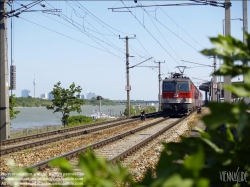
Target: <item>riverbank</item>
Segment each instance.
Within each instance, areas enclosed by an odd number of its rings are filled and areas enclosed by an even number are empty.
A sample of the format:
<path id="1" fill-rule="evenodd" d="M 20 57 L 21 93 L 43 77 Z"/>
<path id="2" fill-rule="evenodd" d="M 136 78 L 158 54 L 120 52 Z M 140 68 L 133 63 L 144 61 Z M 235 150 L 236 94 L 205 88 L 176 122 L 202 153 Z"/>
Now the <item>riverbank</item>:
<path id="1" fill-rule="evenodd" d="M 105 119 L 100 119 L 94 120 L 91 122 L 90 123 L 86 123 L 70 124 L 64 127 L 63 125 L 44 126 L 33 127 L 31 128 L 18 129 L 10 130 L 10 138 L 17 138 L 19 137 L 32 135 L 37 134 L 54 131 L 64 129 L 80 126 L 91 124 L 98 123 L 106 121 L 118 119 L 116 118 L 103 118 Z"/>
<path id="2" fill-rule="evenodd" d="M 33 98 L 29 96 L 28 98 L 20 97 L 15 97 L 16 103 L 15 107 L 45 107 L 49 105 L 52 105 L 52 100 L 37 98 Z M 83 99 L 84 101 L 84 105 L 87 106 L 93 106 L 98 105 L 99 107 L 99 101 L 95 98 L 91 98 L 93 99 Z M 102 103 L 102 105 L 111 106 L 116 106 L 117 104 L 117 103 L 113 101 L 106 98 L 103 98 Z"/>
<path id="3" fill-rule="evenodd" d="M 38 128 L 48 126 L 54 126 L 61 125 L 61 121 L 62 115 L 60 112 L 54 113 L 53 110 L 47 110 L 46 107 L 25 107 L 21 108 L 15 109 L 21 112 L 20 113 L 16 115 L 15 119 L 11 120 L 11 124 L 12 130 L 17 130 L 31 128 Z M 120 116 L 120 112 L 124 112 L 126 106 L 122 105 L 118 105 L 116 106 L 103 106 L 101 107 L 101 111 L 102 113 L 112 117 L 118 117 Z M 90 116 L 95 113 L 99 111 L 99 106 L 85 106 L 85 105 L 81 107 L 82 112 L 79 113 L 75 112 L 70 113 L 70 116 L 76 116 L 80 115 L 85 116 Z"/>

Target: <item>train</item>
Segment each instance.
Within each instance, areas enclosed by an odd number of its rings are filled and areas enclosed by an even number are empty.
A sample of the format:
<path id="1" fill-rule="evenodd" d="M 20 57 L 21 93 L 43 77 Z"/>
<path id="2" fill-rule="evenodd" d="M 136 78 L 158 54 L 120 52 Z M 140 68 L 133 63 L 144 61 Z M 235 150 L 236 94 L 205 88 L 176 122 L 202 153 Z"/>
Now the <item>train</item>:
<path id="1" fill-rule="evenodd" d="M 162 82 L 162 109 L 163 113 L 170 116 L 173 115 L 185 115 L 198 108 L 202 107 L 202 101 L 203 97 L 202 94 L 194 84 L 190 78 L 183 75 L 183 73 L 171 73 L 171 76 L 167 78 L 167 76 Z"/>

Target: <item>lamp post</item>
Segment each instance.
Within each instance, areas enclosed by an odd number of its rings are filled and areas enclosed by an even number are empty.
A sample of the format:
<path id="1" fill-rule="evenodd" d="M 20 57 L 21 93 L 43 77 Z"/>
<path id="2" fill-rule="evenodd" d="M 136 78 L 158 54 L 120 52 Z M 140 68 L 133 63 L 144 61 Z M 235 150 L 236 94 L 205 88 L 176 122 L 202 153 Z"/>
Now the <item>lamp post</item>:
<path id="1" fill-rule="evenodd" d="M 100 120 L 102 116 L 101 113 L 101 103 L 102 97 L 101 96 L 97 96 L 97 100 L 99 100 L 99 110 Z"/>

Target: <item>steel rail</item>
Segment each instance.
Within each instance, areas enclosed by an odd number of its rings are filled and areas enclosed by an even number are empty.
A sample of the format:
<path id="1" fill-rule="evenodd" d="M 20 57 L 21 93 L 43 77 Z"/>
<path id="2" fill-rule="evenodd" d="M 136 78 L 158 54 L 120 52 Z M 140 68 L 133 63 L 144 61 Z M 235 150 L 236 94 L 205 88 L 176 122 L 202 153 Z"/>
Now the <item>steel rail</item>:
<path id="1" fill-rule="evenodd" d="M 125 118 L 109 121 L 102 122 L 93 124 L 89 124 L 81 126 L 74 127 L 58 130 L 42 133 L 26 136 L 4 140 L 0 141 L 0 145 L 2 146 L 4 145 L 8 145 L 12 143 L 17 143 L 19 142 L 28 140 L 35 139 L 52 135 L 65 133 L 66 132 L 74 131 L 91 127 L 102 125 L 109 123 L 115 122 L 122 121 L 135 118 L 139 118 L 141 116 L 136 116 L 129 118 Z M 146 114 L 146 117 L 153 117 L 161 114 L 161 112 L 153 112 L 155 113 Z"/>
<path id="2" fill-rule="evenodd" d="M 11 147 L 3 148 L 1 146 L 0 151 L 0 155 L 4 155 L 15 152 L 23 150 L 50 143 L 62 140 L 68 139 L 73 137 L 80 136 L 86 134 L 90 134 L 88 133 L 94 132 L 105 129 L 110 128 L 117 126 L 122 125 L 127 123 L 136 121 L 138 117 L 134 118 L 130 118 L 124 121 L 124 120 L 113 121 L 105 122 L 106 123 L 92 124 L 83 126 L 84 128 L 78 128 L 78 130 L 81 129 L 83 129 L 83 131 L 79 131 L 74 133 L 66 134 L 67 135 L 63 134 L 59 135 L 56 137 L 46 139 L 24 144 Z M 156 117 L 154 116 L 159 115 L 162 113 L 152 113 L 147 115 L 147 118 L 152 117 Z M 86 128 L 95 127 L 93 126 L 98 126 L 98 127 L 91 129 L 86 129 Z M 112 124 L 104 126 L 102 125 L 107 123 L 112 123 Z M 69 132 L 72 130 L 67 131 L 65 128 L 66 131 L 63 132 Z M 58 131 L 53 131 L 56 132 Z"/>
<path id="3" fill-rule="evenodd" d="M 58 141 L 67 139 L 78 136 L 88 134 L 92 132 L 97 132 L 95 131 L 103 130 L 109 128 L 115 127 L 121 125 L 132 122 L 139 120 L 137 119 L 132 119 L 128 121 L 117 122 L 119 123 L 113 123 L 109 125 L 103 126 L 101 125 L 95 128 L 91 129 L 87 129 L 82 131 L 64 135 L 65 134 L 62 134 L 56 137 L 50 138 L 43 140 L 38 141 L 30 143 L 19 145 L 11 147 L 3 148 L 0 149 L 0 155 L 4 155 L 15 152 L 31 148 L 42 145 Z M 88 126 L 91 127 L 93 126 Z"/>
<path id="4" fill-rule="evenodd" d="M 0 141 L 0 145 L 7 145 L 11 143 L 16 143 L 22 141 L 33 139 L 44 137 L 61 133 L 73 131 L 82 129 L 94 126 L 102 125 L 107 123 L 119 121 L 126 120 L 124 119 L 118 119 L 116 120 L 108 121 L 92 124 L 90 124 L 82 126 L 75 127 L 69 128 L 58 130 L 42 133 L 26 136 L 21 137 L 17 138 L 9 139 Z"/>
<path id="5" fill-rule="evenodd" d="M 33 168 L 37 168 L 38 170 L 42 170 L 47 167 L 49 162 L 57 158 L 66 157 L 64 158 L 70 159 L 75 157 L 79 155 L 78 154 L 86 152 L 88 148 L 93 148 L 91 149 L 97 148 L 115 141 L 122 139 L 122 138 L 130 135 L 154 125 L 155 125 L 168 119 L 170 118 L 165 118 L 160 120 L 146 125 L 132 130 L 126 132 L 103 140 L 97 142 L 74 150 L 61 155 L 53 158 L 48 159 L 30 166 L 25 168 L 28 169 Z"/>
<path id="6" fill-rule="evenodd" d="M 108 160 L 111 161 L 112 163 L 116 163 L 119 160 L 121 160 L 128 156 L 139 149 L 147 144 L 151 141 L 158 137 L 158 136 L 162 134 L 168 130 L 182 121 L 191 114 L 191 113 L 188 115 L 183 117 L 176 121 L 165 127 L 161 130 L 152 135 L 147 138 L 143 140 L 137 144 L 131 147 L 119 154 L 114 156 Z"/>

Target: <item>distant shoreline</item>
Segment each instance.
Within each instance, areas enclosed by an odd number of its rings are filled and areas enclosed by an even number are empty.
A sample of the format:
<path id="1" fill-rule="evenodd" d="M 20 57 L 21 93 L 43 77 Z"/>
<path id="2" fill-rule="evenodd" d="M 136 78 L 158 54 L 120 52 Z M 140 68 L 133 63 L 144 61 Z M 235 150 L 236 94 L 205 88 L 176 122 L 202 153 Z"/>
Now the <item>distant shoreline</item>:
<path id="1" fill-rule="evenodd" d="M 13 108 L 46 108 L 46 106 L 41 106 L 35 107 L 37 106 L 27 107 L 23 107 L 20 106 L 16 107 Z M 102 107 L 105 106 L 124 106 L 122 105 L 102 105 Z M 83 107 L 86 106 L 100 106 L 98 105 L 82 105 Z"/>

